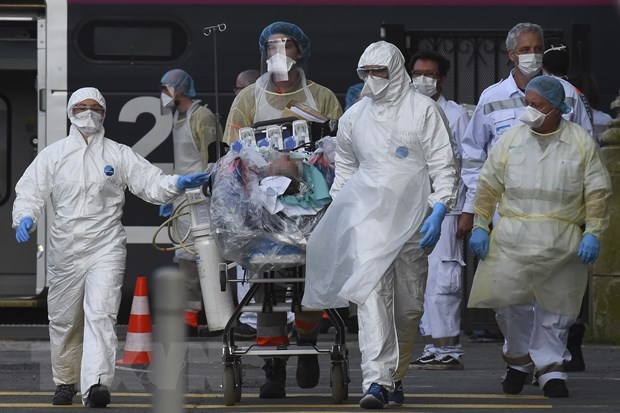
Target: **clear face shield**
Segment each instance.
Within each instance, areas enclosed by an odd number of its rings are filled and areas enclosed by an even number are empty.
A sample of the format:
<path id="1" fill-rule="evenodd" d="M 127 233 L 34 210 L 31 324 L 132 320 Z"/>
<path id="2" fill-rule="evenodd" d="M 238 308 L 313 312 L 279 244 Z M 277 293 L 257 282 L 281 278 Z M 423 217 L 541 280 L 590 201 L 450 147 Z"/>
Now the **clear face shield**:
<path id="1" fill-rule="evenodd" d="M 161 114 L 164 115 L 169 114 L 175 106 L 175 102 L 174 99 L 176 95 L 176 91 L 173 87 L 166 85 L 162 85 L 161 88 L 160 100 L 160 104 Z"/>
<path id="2" fill-rule="evenodd" d="M 285 37 L 266 40 L 265 48 L 267 71 L 272 74 L 273 77 L 276 82 L 285 81 L 289 79 L 288 73 L 296 62 L 296 61 L 287 55 L 287 51 L 290 54 L 292 50 L 296 50 L 297 47 L 292 39 Z"/>

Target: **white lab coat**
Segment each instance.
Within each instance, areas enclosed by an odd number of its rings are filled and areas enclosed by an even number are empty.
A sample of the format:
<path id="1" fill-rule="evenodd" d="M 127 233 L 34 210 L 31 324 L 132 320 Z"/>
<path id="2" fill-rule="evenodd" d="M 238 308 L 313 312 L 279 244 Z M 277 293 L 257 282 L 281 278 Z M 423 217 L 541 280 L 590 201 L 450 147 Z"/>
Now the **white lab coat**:
<path id="1" fill-rule="evenodd" d="M 114 376 L 117 341 L 115 327 L 120 301 L 126 254 L 126 235 L 121 220 L 126 188 L 144 200 L 156 204 L 165 204 L 173 201 L 180 193 L 175 184 L 178 176 L 169 176 L 126 146 L 105 138 L 103 129 L 88 138 L 88 145 L 75 126 L 71 125 L 70 132 L 67 137 L 43 149 L 27 169 L 16 185 L 16 198 L 13 209 L 13 227 L 17 226 L 23 217 L 30 216 L 36 225 L 42 215 L 48 199 L 54 214 L 49 234 L 48 267 L 49 290 L 48 295 L 49 329 L 52 358 L 53 379 L 56 384 L 71 384 L 80 381 L 83 400 L 87 390 L 95 383 L 111 386 Z M 75 92 L 68 102 L 68 114 L 77 103 L 87 99 L 96 99 L 105 108 L 105 101 L 96 89 L 84 88 Z"/>

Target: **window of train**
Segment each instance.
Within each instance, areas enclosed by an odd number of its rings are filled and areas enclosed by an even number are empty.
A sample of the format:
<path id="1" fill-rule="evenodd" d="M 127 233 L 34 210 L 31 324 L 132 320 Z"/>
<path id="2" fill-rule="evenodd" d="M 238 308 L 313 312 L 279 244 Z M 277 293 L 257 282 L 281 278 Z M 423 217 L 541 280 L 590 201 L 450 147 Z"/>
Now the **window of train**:
<path id="1" fill-rule="evenodd" d="M 7 200 L 9 193 L 9 181 L 10 177 L 9 170 L 9 164 L 8 160 L 9 142 L 8 106 L 4 98 L 0 97 L 0 204 Z"/>
<path id="2" fill-rule="evenodd" d="M 79 53 L 88 60 L 99 63 L 168 62 L 180 59 L 188 50 L 189 42 L 189 32 L 182 23 L 172 20 L 135 19 L 129 20 L 120 20 L 116 17 L 113 19 L 95 19 L 89 20 L 81 25 L 75 30 L 73 39 Z"/>

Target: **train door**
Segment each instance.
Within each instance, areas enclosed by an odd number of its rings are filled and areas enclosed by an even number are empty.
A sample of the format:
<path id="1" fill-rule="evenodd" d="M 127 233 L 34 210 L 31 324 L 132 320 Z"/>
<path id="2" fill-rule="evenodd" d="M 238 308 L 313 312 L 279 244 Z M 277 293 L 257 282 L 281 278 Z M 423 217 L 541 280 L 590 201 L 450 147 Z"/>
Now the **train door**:
<path id="1" fill-rule="evenodd" d="M 41 254 L 45 230 L 39 238 L 25 244 L 18 244 L 15 240 L 12 225 L 12 207 L 15 196 L 14 190 L 16 182 L 36 155 L 39 143 L 39 128 L 41 122 L 38 97 L 38 72 L 44 68 L 44 62 L 39 61 L 38 56 L 45 43 L 45 7 L 43 2 L 31 2 L 27 5 L 0 8 L 0 120 L 0 246 L 0 286 L 0 298 L 32 298 L 43 291 L 44 283 L 37 283 L 37 267 L 40 263 Z"/>

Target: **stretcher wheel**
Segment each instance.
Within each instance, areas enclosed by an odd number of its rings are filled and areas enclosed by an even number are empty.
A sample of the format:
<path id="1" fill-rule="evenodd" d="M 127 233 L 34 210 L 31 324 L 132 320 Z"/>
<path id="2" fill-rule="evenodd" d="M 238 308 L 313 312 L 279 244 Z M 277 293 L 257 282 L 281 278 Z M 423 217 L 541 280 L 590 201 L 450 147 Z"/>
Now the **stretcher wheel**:
<path id="1" fill-rule="evenodd" d="M 224 404 L 227 406 L 234 406 L 236 399 L 236 392 L 235 371 L 234 367 L 230 365 L 226 365 L 224 369 L 223 385 L 224 395 Z"/>
<path id="2" fill-rule="evenodd" d="M 335 404 L 342 404 L 342 402 L 348 398 L 348 385 L 346 382 L 346 378 L 343 369 L 344 365 L 341 363 L 332 363 L 331 368 L 331 376 L 332 402 Z"/>

